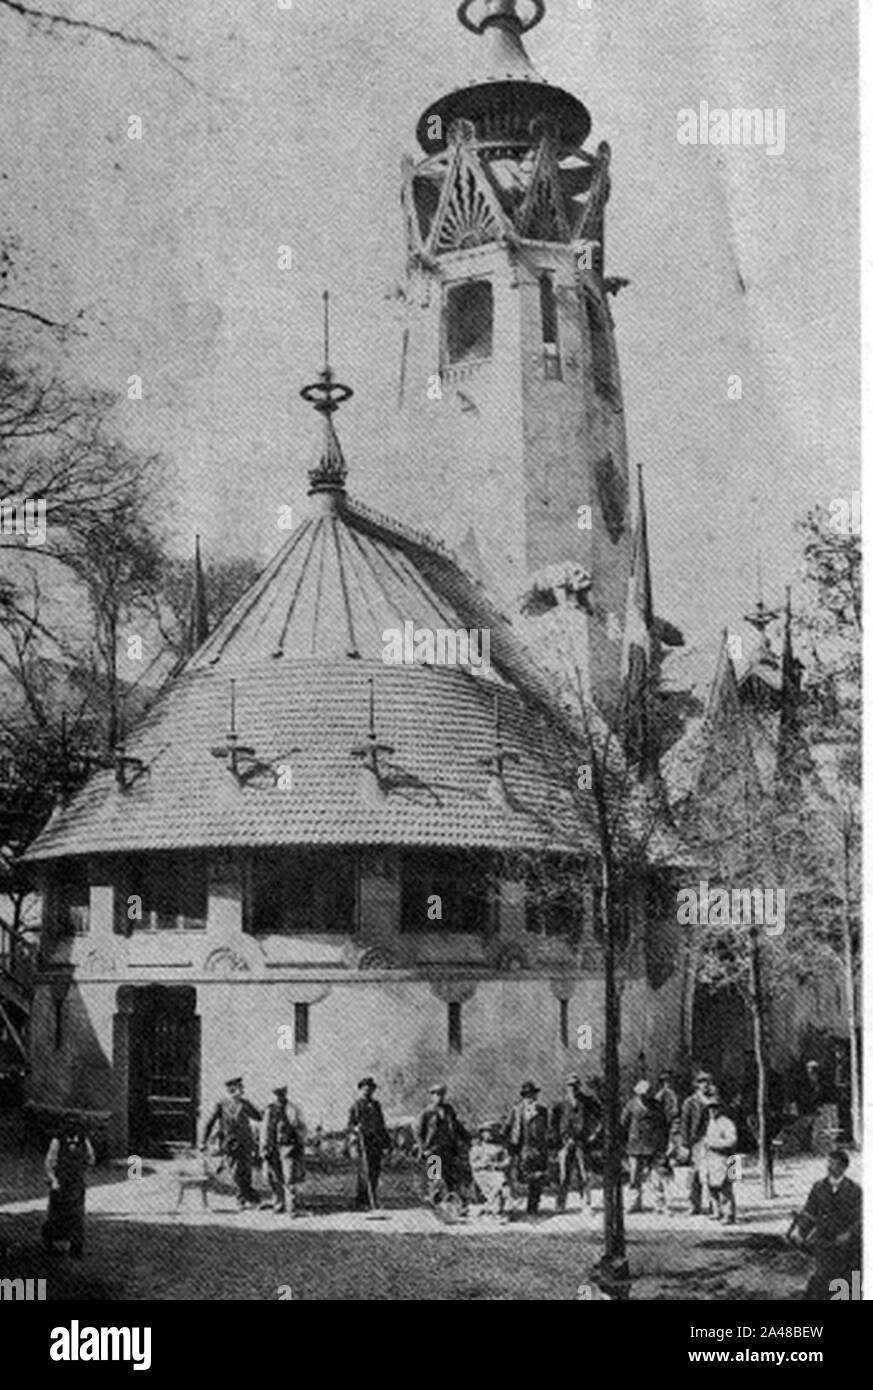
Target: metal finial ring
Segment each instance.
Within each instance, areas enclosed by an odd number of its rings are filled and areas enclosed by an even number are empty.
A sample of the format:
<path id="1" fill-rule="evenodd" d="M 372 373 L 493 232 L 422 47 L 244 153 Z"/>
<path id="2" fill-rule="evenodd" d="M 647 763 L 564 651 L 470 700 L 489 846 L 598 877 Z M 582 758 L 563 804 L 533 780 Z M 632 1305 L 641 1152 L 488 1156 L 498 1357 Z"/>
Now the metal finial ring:
<path id="1" fill-rule="evenodd" d="M 504 20 L 510 21 L 511 27 L 522 35 L 540 23 L 545 13 L 545 0 L 528 0 L 534 11 L 525 22 L 515 11 L 515 0 L 511 0 L 512 8 L 502 13 L 490 13 L 477 23 L 470 20 L 469 11 L 478 0 L 462 0 L 457 11 L 457 17 L 463 26 L 477 35 L 481 35 L 488 26 Z"/>
<path id="2" fill-rule="evenodd" d="M 330 381 L 320 381 L 308 385 L 301 389 L 300 394 L 303 399 L 315 406 L 316 410 L 332 413 L 342 404 L 353 396 L 354 392 L 350 386 Z"/>

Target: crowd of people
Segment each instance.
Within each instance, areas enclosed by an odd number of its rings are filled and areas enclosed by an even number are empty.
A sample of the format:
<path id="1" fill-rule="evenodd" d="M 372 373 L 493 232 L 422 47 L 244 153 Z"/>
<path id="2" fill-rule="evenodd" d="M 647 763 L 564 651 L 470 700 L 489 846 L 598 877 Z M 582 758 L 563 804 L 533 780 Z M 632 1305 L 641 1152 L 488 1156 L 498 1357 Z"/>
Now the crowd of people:
<path id="1" fill-rule="evenodd" d="M 571 1188 L 577 1188 L 583 1209 L 591 1211 L 593 1185 L 603 1166 L 603 1097 L 598 1077 L 587 1083 L 575 1074 L 568 1077 L 563 1098 L 551 1108 L 540 1099 L 540 1087 L 525 1080 L 508 1115 L 483 1122 L 473 1133 L 462 1122 L 442 1083 L 433 1084 L 415 1130 L 414 1148 L 421 1165 L 424 1197 L 434 1208 L 463 1209 L 477 1203 L 484 1213 L 508 1219 L 522 1203 L 528 1216 L 538 1215 L 545 1186 L 553 1182 L 556 1211 L 565 1211 Z M 655 1209 L 667 1212 L 678 1169 L 688 1170 L 687 1199 L 692 1213 L 706 1213 L 729 1224 L 736 1220 L 733 1170 L 738 1128 L 723 1106 L 711 1074 L 699 1071 L 690 1095 L 681 1104 L 671 1072 L 664 1071 L 655 1086 L 639 1079 L 620 1117 L 632 1212 L 643 1211 L 645 1189 L 652 1189 Z M 230 1079 L 204 1130 L 203 1148 L 214 1145 L 232 1181 L 240 1208 L 261 1205 L 253 1187 L 253 1168 L 263 1161 L 276 1213 L 297 1212 L 297 1188 L 305 1173 L 305 1133 L 298 1109 L 289 1102 L 286 1086 L 277 1087 L 263 1114 L 245 1097 L 242 1077 Z M 376 1094 L 377 1081 L 364 1076 L 349 1112 L 345 1135 L 345 1151 L 356 1159 L 356 1207 L 376 1208 L 384 1158 L 396 1147 Z"/>
<path id="2" fill-rule="evenodd" d="M 421 1165 L 425 1200 L 444 1215 L 477 1207 L 481 1214 L 508 1221 L 522 1204 L 530 1217 L 538 1214 L 545 1185 L 554 1183 L 556 1211 L 564 1212 L 571 1187 L 578 1190 L 584 1212 L 592 1210 L 592 1187 L 603 1168 L 603 1092 L 598 1077 L 587 1083 L 575 1074 L 567 1077 L 563 1098 L 551 1108 L 540 1100 L 540 1087 L 526 1080 L 507 1116 L 483 1122 L 473 1134 L 462 1122 L 442 1083 L 434 1084 L 414 1130 L 414 1153 Z M 651 1189 L 655 1210 L 667 1214 L 677 1189 L 683 1209 L 729 1224 L 736 1223 L 735 1173 L 738 1127 L 724 1106 L 711 1072 L 700 1070 L 688 1095 L 680 1102 L 672 1072 L 662 1071 L 655 1086 L 641 1077 L 621 1112 L 620 1126 L 632 1213 L 644 1211 L 644 1191 Z M 299 1111 L 289 1100 L 287 1086 L 277 1086 L 262 1113 L 246 1096 L 242 1077 L 230 1078 L 203 1131 L 201 1151 L 212 1152 L 229 1176 L 240 1208 L 262 1207 L 254 1186 L 254 1168 L 263 1165 L 275 1213 L 295 1214 L 298 1210 L 297 1190 L 305 1175 L 306 1133 Z M 847 1176 L 849 1157 L 845 1149 L 830 1148 L 825 1176 L 813 1185 L 804 1208 L 795 1214 L 791 1231 L 816 1264 L 804 1297 L 814 1300 L 834 1297 L 834 1287 L 851 1288 L 860 1263 L 862 1189 Z M 48 1251 L 64 1241 L 75 1258 L 84 1254 L 86 1172 L 95 1162 L 94 1150 L 79 1118 L 66 1115 L 51 1140 L 45 1162 L 50 1201 L 42 1238 Z M 387 1126 L 372 1075 L 360 1080 L 344 1133 L 344 1150 L 356 1163 L 355 1205 L 376 1211 L 383 1160 L 399 1142 Z"/>

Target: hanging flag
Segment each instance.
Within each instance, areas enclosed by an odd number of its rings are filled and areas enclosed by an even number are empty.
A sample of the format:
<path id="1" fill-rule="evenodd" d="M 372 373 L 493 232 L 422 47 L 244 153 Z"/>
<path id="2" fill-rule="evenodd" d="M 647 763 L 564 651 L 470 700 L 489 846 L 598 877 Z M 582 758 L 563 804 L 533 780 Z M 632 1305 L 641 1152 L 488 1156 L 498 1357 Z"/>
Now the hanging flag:
<path id="1" fill-rule="evenodd" d="M 209 624 L 205 580 L 201 558 L 199 534 L 195 539 L 194 580 L 190 614 L 188 638 L 188 656 L 193 655 L 209 635 Z"/>
<path id="2" fill-rule="evenodd" d="M 789 786 L 798 787 L 803 774 L 811 770 L 812 762 L 802 731 L 800 715 L 802 662 L 793 656 L 791 594 L 789 587 L 786 591 L 785 618 L 781 667 L 781 696 L 779 730 L 777 748 L 777 780 L 784 787 Z"/>
<path id="3" fill-rule="evenodd" d="M 630 763 L 638 766 L 640 776 L 644 776 L 655 768 L 657 763 L 652 715 L 652 689 L 654 654 L 653 634 L 654 618 L 642 469 L 638 466 L 638 501 L 629 574 L 622 657 L 623 698 L 622 713 L 622 728 L 626 755 Z"/>

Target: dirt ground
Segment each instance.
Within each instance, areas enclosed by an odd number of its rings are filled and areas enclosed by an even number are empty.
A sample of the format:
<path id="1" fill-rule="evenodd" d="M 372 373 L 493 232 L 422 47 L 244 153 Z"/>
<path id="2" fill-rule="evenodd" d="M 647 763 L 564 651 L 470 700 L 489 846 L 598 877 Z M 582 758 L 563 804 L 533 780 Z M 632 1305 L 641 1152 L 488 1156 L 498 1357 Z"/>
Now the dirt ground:
<path id="1" fill-rule="evenodd" d="M 47 1299 L 354 1300 L 577 1300 L 601 1251 L 602 1221 L 599 1191 L 591 1215 L 582 1211 L 575 1197 L 565 1215 L 555 1213 L 553 1196 L 546 1196 L 540 1218 L 522 1216 L 505 1227 L 475 1214 L 454 1226 L 441 1225 L 420 1203 L 415 1175 L 405 1168 L 386 1174 L 378 1220 L 349 1210 L 354 1184 L 350 1173 L 310 1174 L 300 1190 L 305 1214 L 293 1220 L 265 1210 L 238 1212 L 229 1193 L 212 1192 L 205 1212 L 196 1191 L 186 1193 L 181 1210 L 176 1210 L 177 1189 L 171 1164 L 149 1164 L 141 1177 L 129 1177 L 126 1164 L 103 1165 L 94 1172 L 89 1186 L 86 1255 L 79 1263 L 62 1254 L 45 1257 L 38 1241 L 46 1204 L 39 1155 L 21 1153 L 14 1142 L 0 1143 L 0 1245 L 7 1247 L 4 1276 L 47 1278 Z M 784 1243 L 792 1209 L 802 1204 L 810 1185 L 823 1172 L 822 1160 L 796 1159 L 779 1166 L 776 1199 L 764 1202 L 753 1168 L 738 1185 L 739 1224 L 731 1228 L 689 1213 L 680 1184 L 674 1186 L 671 1213 L 659 1216 L 650 1210 L 625 1218 L 635 1300 L 792 1300 L 798 1298 L 811 1270 L 808 1259 Z M 850 1172 L 861 1172 L 857 1156 Z"/>

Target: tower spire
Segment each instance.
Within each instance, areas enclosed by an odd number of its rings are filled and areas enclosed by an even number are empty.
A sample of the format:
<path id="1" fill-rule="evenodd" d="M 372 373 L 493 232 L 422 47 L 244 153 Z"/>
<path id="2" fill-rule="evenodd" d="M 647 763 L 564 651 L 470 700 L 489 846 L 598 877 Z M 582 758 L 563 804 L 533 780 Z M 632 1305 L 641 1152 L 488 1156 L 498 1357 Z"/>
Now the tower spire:
<path id="1" fill-rule="evenodd" d="M 560 150 L 582 146 L 590 130 L 590 117 L 584 105 L 566 91 L 548 85 L 536 71 L 525 50 L 521 37 L 541 21 L 545 13 L 544 0 L 521 0 L 525 13 L 519 13 L 519 0 L 462 0 L 456 14 L 465 28 L 485 41 L 478 52 L 479 72 L 469 83 L 452 91 L 431 105 L 418 123 L 417 138 L 426 153 L 433 154 L 449 145 L 452 126 L 458 121 L 472 122 L 479 140 L 504 149 L 530 148 L 544 129 L 548 129 Z"/>
<path id="2" fill-rule="evenodd" d="M 757 597 L 755 607 L 752 613 L 744 615 L 746 621 L 759 632 L 760 644 L 763 649 L 769 649 L 769 640 L 766 636 L 766 628 L 775 620 L 778 615 L 776 611 L 766 609 L 764 604 L 761 559 L 760 549 L 756 557 L 757 587 Z"/>
<path id="3" fill-rule="evenodd" d="M 324 436 L 321 454 L 317 466 L 309 472 L 310 494 L 326 494 L 335 499 L 344 493 L 347 470 L 340 443 L 331 418 L 342 403 L 351 398 L 354 393 L 350 387 L 336 381 L 329 359 L 330 349 L 330 291 L 324 290 L 323 297 L 324 365 L 316 381 L 302 388 L 300 394 L 324 418 Z"/>

